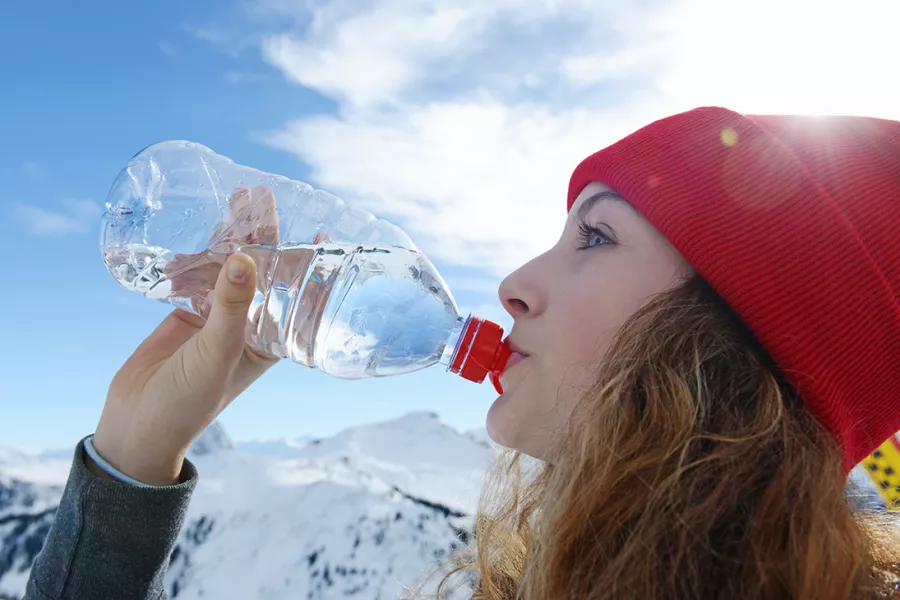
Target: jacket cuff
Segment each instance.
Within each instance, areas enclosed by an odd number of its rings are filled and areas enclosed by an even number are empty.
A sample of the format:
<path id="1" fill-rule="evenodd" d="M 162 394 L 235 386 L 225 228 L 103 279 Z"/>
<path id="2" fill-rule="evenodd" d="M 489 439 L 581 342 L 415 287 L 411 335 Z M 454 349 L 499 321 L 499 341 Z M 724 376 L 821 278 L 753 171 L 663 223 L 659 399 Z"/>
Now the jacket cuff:
<path id="1" fill-rule="evenodd" d="M 163 593 L 163 579 L 169 563 L 169 557 L 181 529 L 198 476 L 195 466 L 186 458 L 177 484 L 169 486 L 139 487 L 125 482 L 108 480 L 91 473 L 85 465 L 84 438 L 76 447 L 70 474 L 52 526 L 44 545 L 33 566 L 29 587 L 33 584 L 42 595 L 52 598 L 155 598 Z"/>

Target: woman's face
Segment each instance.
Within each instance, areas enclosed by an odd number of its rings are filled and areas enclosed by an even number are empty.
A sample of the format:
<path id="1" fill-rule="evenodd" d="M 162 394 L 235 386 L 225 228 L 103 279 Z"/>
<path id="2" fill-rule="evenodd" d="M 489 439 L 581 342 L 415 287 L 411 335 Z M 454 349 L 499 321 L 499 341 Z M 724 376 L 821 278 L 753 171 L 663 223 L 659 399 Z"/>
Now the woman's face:
<path id="1" fill-rule="evenodd" d="M 500 286 L 500 300 L 515 321 L 508 340 L 515 352 L 501 378 L 504 392 L 489 409 L 486 428 L 493 441 L 543 460 L 550 460 L 550 448 L 558 439 L 577 401 L 595 382 L 599 365 L 623 322 L 657 294 L 677 286 L 692 273 L 692 268 L 674 247 L 646 220 L 607 185 L 594 181 L 583 190 L 572 207 L 558 244 L 509 275 Z"/>

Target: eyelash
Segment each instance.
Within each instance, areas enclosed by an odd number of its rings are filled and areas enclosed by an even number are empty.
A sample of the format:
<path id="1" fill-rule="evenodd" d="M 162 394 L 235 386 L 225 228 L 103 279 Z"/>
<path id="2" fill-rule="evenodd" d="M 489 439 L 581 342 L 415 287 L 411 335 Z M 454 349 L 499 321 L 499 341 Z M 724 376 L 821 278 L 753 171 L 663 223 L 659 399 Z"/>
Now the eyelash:
<path id="1" fill-rule="evenodd" d="M 577 250 L 585 250 L 604 245 L 611 245 L 616 244 L 612 239 L 597 228 L 590 225 L 583 221 L 580 221 L 578 229 L 578 237 L 582 245 Z M 604 241 L 593 246 L 590 245 L 591 240 L 595 235 L 600 237 Z"/>

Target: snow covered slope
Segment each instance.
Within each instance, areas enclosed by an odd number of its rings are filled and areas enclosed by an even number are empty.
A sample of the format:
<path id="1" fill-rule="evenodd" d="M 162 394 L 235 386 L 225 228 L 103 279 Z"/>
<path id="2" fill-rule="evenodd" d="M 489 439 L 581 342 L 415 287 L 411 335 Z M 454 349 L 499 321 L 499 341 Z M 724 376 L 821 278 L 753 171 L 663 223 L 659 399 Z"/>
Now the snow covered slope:
<path id="1" fill-rule="evenodd" d="M 414 412 L 392 421 L 351 428 L 330 438 L 233 444 L 218 423 L 206 430 L 189 453 L 201 477 L 167 575 L 167 587 L 171 598 L 188 599 L 394 599 L 405 586 L 415 587 L 442 556 L 468 541 L 482 478 L 494 448 L 483 429 L 461 433 L 446 425 L 434 413 Z M 31 564 L 47 533 L 68 472 L 69 460 L 0 449 L 0 596 L 21 596 Z M 878 496 L 870 479 L 858 467 L 849 484 L 861 505 L 878 506 Z M 462 589 L 456 598 L 469 597 Z"/>
<path id="2" fill-rule="evenodd" d="M 416 587 L 439 559 L 469 539 L 477 496 L 492 449 L 478 434 L 463 434 L 443 424 L 434 413 L 411 413 L 397 420 L 345 430 L 333 437 L 317 440 L 297 440 L 282 453 L 270 443 L 234 445 L 220 426 L 214 423 L 197 441 L 188 454 L 200 471 L 200 480 L 170 566 L 166 584 L 172 598 L 268 598 L 396 598 L 405 586 Z M 30 566 L 46 534 L 68 472 L 69 461 L 52 460 L 6 450 L 0 451 L 0 595 L 21 596 Z"/>

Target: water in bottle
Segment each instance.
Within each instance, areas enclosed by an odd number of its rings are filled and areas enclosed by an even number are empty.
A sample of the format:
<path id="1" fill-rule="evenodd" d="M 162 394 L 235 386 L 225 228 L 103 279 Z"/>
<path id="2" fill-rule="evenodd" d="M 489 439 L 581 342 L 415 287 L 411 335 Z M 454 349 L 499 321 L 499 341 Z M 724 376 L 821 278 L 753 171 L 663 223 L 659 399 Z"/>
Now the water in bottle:
<path id="1" fill-rule="evenodd" d="M 213 287 L 226 258 L 234 252 L 244 252 L 255 260 L 258 272 L 256 293 L 248 315 L 247 340 L 257 351 L 321 370 L 337 377 L 354 379 L 407 373 L 440 363 L 464 377 L 479 382 L 490 374 L 494 384 L 510 353 L 502 341 L 502 329 L 492 322 L 461 315 L 441 275 L 401 229 L 305 184 L 240 166 L 198 144 L 178 141 L 153 145 L 135 156 L 113 184 L 103 218 L 101 246 L 105 265 L 122 286 L 206 318 L 209 312 Z"/>

